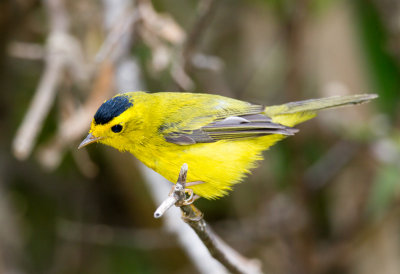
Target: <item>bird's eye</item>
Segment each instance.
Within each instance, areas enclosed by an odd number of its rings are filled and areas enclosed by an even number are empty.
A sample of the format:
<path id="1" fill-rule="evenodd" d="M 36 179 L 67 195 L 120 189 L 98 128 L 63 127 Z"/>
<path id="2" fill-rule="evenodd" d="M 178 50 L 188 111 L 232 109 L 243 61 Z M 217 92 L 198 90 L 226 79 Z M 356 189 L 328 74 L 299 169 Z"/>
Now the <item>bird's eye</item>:
<path id="1" fill-rule="evenodd" d="M 113 126 L 112 125 L 111 129 L 114 133 L 118 133 L 122 131 L 123 128 L 122 125 L 118 124 Z"/>

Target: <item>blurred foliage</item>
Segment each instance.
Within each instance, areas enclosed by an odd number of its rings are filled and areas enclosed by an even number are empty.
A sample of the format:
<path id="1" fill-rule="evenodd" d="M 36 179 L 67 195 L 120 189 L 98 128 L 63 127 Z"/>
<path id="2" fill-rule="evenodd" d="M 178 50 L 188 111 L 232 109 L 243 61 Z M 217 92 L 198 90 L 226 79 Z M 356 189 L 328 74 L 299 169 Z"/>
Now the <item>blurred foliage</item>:
<path id="1" fill-rule="evenodd" d="M 373 214 L 377 216 L 382 215 L 389 209 L 393 200 L 394 202 L 399 195 L 399 185 L 400 171 L 398 165 L 389 165 L 383 167 L 379 170 L 377 175 L 376 182 L 374 182 L 374 186 L 371 191 L 372 194 L 369 207 Z"/>
<path id="2" fill-rule="evenodd" d="M 400 273 L 399 216 L 400 150 L 398 135 L 400 112 L 400 64 L 387 44 L 397 34 L 387 27 L 386 17 L 400 18 L 400 7 L 393 4 L 389 10 L 381 1 L 333 1 L 329 0 L 299 1 L 226 1 L 219 1 L 195 48 L 195 52 L 210 57 L 216 67 L 210 69 L 191 64 L 187 74 L 193 82 L 193 90 L 221 94 L 257 103 L 267 104 L 347 93 L 378 93 L 381 98 L 367 105 L 324 112 L 317 118 L 299 127 L 300 133 L 279 143 L 264 154 L 265 159 L 245 182 L 236 186 L 230 196 L 214 201 L 201 200 L 196 202 L 217 233 L 242 254 L 261 259 L 266 273 Z M 46 54 L 46 43 L 51 25 L 44 1 L 30 0 L 0 2 L 0 130 L 0 218 L 3 227 L 0 231 L 0 273 L 193 273 L 197 271 L 175 238 L 162 228 L 162 222 L 151 217 L 156 206 L 145 181 L 131 156 L 99 145 L 88 148 L 88 155 L 76 150 L 78 139 L 68 143 L 60 165 L 52 171 L 41 162 L 40 151 L 55 135 L 68 111 L 86 100 L 96 81 L 96 75 L 81 83 L 75 82 L 71 72 L 63 72 L 56 100 L 45 120 L 32 155 L 25 161 L 17 161 L 12 152 L 11 145 L 33 97 L 46 64 L 44 58 L 21 57 L 12 50 L 16 42 L 36 46 Z M 171 71 L 182 56 L 183 44 L 164 41 L 155 44 L 164 46 L 169 63 L 157 71 L 154 64 L 155 48 L 138 29 L 132 32 L 134 42 L 128 53 L 136 59 L 144 86 L 151 91 L 183 90 Z M 81 43 L 86 64 L 96 64 L 93 60 L 107 35 L 104 25 L 104 1 L 65 1 L 70 18 L 71 34 Z M 169 15 L 187 35 L 191 32 L 199 19 L 204 1 L 160 0 L 149 2 L 143 0 L 134 3 L 152 3 L 159 14 Z M 85 172 L 86 161 L 92 161 L 94 173 Z M 399 51 L 400 44 L 390 45 Z"/>
<path id="3" fill-rule="evenodd" d="M 365 55 L 367 58 L 368 66 L 367 66 L 370 78 L 376 90 L 379 90 L 380 97 L 379 104 L 384 112 L 389 114 L 391 119 L 398 119 L 398 113 L 400 98 L 400 79 L 399 77 L 400 69 L 399 65 L 388 51 L 388 34 L 378 12 L 378 11 L 371 1 L 355 1 L 355 9 L 358 21 L 361 37 L 361 43 L 364 49 Z"/>

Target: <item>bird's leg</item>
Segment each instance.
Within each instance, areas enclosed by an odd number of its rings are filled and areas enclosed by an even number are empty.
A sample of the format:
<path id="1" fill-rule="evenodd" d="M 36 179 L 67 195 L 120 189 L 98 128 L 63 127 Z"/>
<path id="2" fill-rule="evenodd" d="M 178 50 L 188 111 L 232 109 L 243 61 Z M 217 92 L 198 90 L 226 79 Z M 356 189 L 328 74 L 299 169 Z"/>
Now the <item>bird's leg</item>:
<path id="1" fill-rule="evenodd" d="M 176 202 L 178 203 L 177 206 L 191 205 L 194 202 L 198 199 L 201 198 L 199 195 L 195 194 L 194 193 L 192 189 L 186 189 L 184 190 L 186 198 L 183 200 Z"/>
<path id="2" fill-rule="evenodd" d="M 194 182 L 189 182 L 185 183 L 185 192 L 186 190 L 190 191 L 192 190 L 188 190 L 187 187 L 191 187 L 197 185 L 203 184 L 205 182 L 201 181 L 192 181 Z M 169 194 L 170 196 L 175 190 L 175 185 L 173 185 Z"/>
<path id="3" fill-rule="evenodd" d="M 185 184 L 185 188 L 184 191 L 186 196 L 184 200 L 180 201 L 178 206 L 186 205 L 190 205 L 198 199 L 201 198 L 201 197 L 194 193 L 192 189 L 188 189 L 187 187 L 190 187 L 204 183 L 203 181 L 195 181 L 193 182 L 188 182 Z M 175 191 L 175 186 L 173 186 L 171 190 L 170 195 Z"/>
<path id="4" fill-rule="evenodd" d="M 193 190 L 189 189 L 185 189 L 185 193 L 189 193 L 189 197 L 183 201 L 182 205 L 190 205 L 200 198 L 202 198 L 198 195 L 193 193 Z"/>
<path id="5" fill-rule="evenodd" d="M 202 184 L 205 182 L 201 181 L 194 181 L 192 182 L 187 182 L 185 185 L 185 194 L 188 193 L 189 195 L 189 197 L 183 201 L 183 205 L 189 205 L 196 201 L 198 199 L 202 197 L 198 196 L 200 195 L 194 194 L 192 189 L 188 189 L 187 187 L 190 187 Z"/>

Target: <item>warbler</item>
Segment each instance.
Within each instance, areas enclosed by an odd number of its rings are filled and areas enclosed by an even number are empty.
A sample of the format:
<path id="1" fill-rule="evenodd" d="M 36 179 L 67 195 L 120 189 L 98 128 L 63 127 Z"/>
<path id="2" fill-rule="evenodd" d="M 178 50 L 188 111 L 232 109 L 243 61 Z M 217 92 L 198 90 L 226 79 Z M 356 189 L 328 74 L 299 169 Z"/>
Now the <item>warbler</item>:
<path id="1" fill-rule="evenodd" d="M 176 181 L 181 167 L 184 163 L 188 164 L 189 170 L 187 176 L 188 188 L 201 197 L 212 199 L 222 197 L 230 191 L 232 186 L 242 181 L 252 168 L 256 168 L 256 162 L 263 159 L 262 152 L 279 141 L 299 131 L 293 126 L 315 117 L 317 110 L 353 104 L 359 104 L 377 98 L 376 94 L 349 95 L 307 100 L 267 107 L 221 96 L 208 94 L 171 92 L 152 93 L 138 92 L 129 92 L 117 95 L 103 103 L 94 115 L 88 135 L 79 146 L 79 149 L 91 143 L 98 142 L 115 148 L 121 151 L 128 151 L 150 168 L 154 170 L 172 182 Z"/>

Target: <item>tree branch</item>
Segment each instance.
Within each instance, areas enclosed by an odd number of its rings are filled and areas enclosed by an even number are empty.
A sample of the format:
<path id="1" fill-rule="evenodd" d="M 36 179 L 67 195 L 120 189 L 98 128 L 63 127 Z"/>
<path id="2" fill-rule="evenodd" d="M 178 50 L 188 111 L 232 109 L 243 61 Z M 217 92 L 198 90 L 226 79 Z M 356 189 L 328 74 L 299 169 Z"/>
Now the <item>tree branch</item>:
<path id="1" fill-rule="evenodd" d="M 45 68 L 34 96 L 31 102 L 28 110 L 19 128 L 13 141 L 13 150 L 14 154 L 18 159 L 23 160 L 27 158 L 31 153 L 36 141 L 37 137 L 50 110 L 54 103 L 55 98 L 65 70 L 69 68 L 73 75 L 77 78 L 85 78 L 86 73 L 80 67 L 84 67 L 81 56 L 79 44 L 74 37 L 69 34 L 69 21 L 68 14 L 64 6 L 64 0 L 48 0 L 43 2 L 46 7 L 51 29 L 46 42 L 45 59 Z"/>
<path id="2" fill-rule="evenodd" d="M 182 54 L 183 60 L 183 67 L 185 71 L 188 71 L 192 65 L 194 55 L 197 49 L 201 39 L 210 23 L 213 16 L 216 10 L 216 6 L 219 2 L 215 0 L 203 0 L 199 5 L 199 14 L 197 19 L 192 29 L 189 33 L 187 37 L 183 46 Z"/>
<path id="3" fill-rule="evenodd" d="M 213 231 L 203 218 L 203 213 L 192 204 L 189 205 L 185 204 L 186 196 L 185 186 L 186 184 L 186 177 L 188 169 L 187 164 L 183 164 L 181 168 L 177 183 L 169 195 L 157 209 L 154 215 L 155 218 L 159 218 L 174 204 L 180 208 L 182 212 L 182 218 L 193 230 L 207 248 L 211 255 L 228 269 L 232 273 L 250 273 L 254 274 L 258 273 L 262 273 L 261 269 L 261 265 L 259 261 L 254 259 L 248 259 L 239 254 L 238 252 L 229 246 L 218 236 Z"/>

